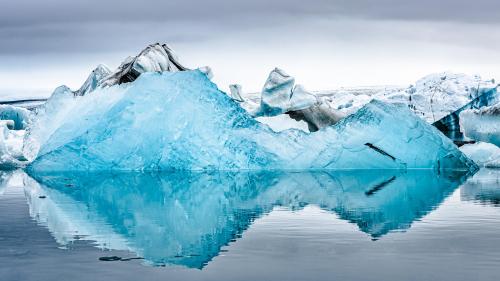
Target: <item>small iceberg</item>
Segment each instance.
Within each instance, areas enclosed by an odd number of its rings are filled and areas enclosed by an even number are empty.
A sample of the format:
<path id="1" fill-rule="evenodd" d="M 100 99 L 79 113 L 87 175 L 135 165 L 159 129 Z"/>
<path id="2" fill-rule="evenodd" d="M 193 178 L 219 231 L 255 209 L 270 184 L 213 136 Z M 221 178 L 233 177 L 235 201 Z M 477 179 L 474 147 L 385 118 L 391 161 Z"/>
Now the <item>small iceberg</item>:
<path id="1" fill-rule="evenodd" d="M 460 147 L 460 150 L 478 165 L 481 167 L 492 168 L 500 168 L 500 147 L 490 143 L 479 142 L 471 144 L 466 144 Z"/>
<path id="2" fill-rule="evenodd" d="M 478 109 L 472 109 L 466 110 L 460 113 L 460 127 L 466 137 L 475 140 L 494 144 L 498 147 L 500 147 L 500 103 L 495 104 L 495 105 Z"/>
<path id="3" fill-rule="evenodd" d="M 0 105 L 0 169 L 13 169 L 17 167 L 20 167 L 26 164 L 26 159 L 23 153 L 23 142 L 27 128 L 33 121 L 33 114 L 27 109 L 10 105 Z"/>

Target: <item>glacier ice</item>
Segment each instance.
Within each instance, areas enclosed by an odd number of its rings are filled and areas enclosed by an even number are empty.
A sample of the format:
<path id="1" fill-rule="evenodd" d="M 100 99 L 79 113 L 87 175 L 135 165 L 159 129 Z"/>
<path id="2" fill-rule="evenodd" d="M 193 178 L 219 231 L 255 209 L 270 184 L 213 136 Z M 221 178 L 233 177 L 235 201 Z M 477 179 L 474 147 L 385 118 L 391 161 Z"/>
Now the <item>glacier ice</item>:
<path id="1" fill-rule="evenodd" d="M 305 131 L 314 132 L 320 129 L 334 124 L 346 116 L 331 107 L 320 98 L 314 94 L 308 91 L 300 84 L 295 85 L 295 79 L 286 73 L 281 69 L 275 68 L 269 75 L 261 93 L 260 101 L 260 105 L 255 108 L 250 100 L 245 100 L 241 99 L 243 107 L 251 114 L 266 121 L 272 121 L 268 123 L 271 127 L 276 128 L 284 129 L 281 124 L 286 123 L 274 124 L 273 119 L 280 119 L 277 121 L 282 121 L 282 119 L 288 119 L 292 122 L 287 122 L 288 128 L 302 128 L 302 126 L 291 121 L 304 122 L 308 125 Z M 285 117 L 277 118 L 268 118 L 287 114 L 290 118 Z"/>
<path id="2" fill-rule="evenodd" d="M 139 75 L 146 72 L 180 71 L 191 70 L 182 65 L 173 51 L 167 44 L 162 44 L 156 43 L 148 46 L 137 55 L 133 57 L 127 57 L 115 71 L 111 71 L 106 65 L 100 64 L 92 71 L 79 89 L 71 92 L 77 97 L 85 95 L 97 89 L 134 81 Z M 208 66 L 197 68 L 206 75 L 210 80 L 213 76 L 212 69 Z M 62 91 L 57 88 L 55 92 Z M 60 86 L 66 88 L 66 86 Z"/>
<path id="3" fill-rule="evenodd" d="M 484 93 L 488 89 L 496 89 L 497 86 L 493 80 L 483 80 L 479 75 L 472 76 L 463 74 L 448 72 L 443 72 L 429 75 L 416 82 L 416 85 L 411 87 L 407 90 L 410 108 L 418 115 L 425 119 L 429 123 L 433 123 L 452 113 L 461 108 Z"/>
<path id="4" fill-rule="evenodd" d="M 289 114 L 296 119 L 306 121 L 309 125 L 311 131 L 334 124 L 341 118 L 354 113 L 363 106 L 372 100 L 376 99 L 393 104 L 405 105 L 421 118 L 437 127 L 451 137 L 454 132 L 458 133 L 458 118 L 460 111 L 470 108 L 478 108 L 493 104 L 497 99 L 497 86 L 494 80 L 484 80 L 479 76 L 473 76 L 450 72 L 445 72 L 428 75 L 417 81 L 415 85 L 406 88 L 402 87 L 382 87 L 343 89 L 334 91 L 311 93 L 317 100 L 316 104 L 304 107 L 298 112 L 287 112 L 288 107 L 282 106 L 285 110 L 275 111 Z M 281 105 L 286 97 L 291 92 L 289 84 L 287 88 L 281 91 L 276 91 L 276 97 L 281 97 Z M 292 83 L 294 79 L 290 77 L 281 84 L 288 85 L 284 82 Z M 324 122 L 317 122 L 318 118 Z M 262 94 L 264 99 L 264 90 Z"/>
<path id="5" fill-rule="evenodd" d="M 372 98 L 379 99 L 389 103 L 406 105 L 418 116 L 432 124 L 446 117 L 469 104 L 477 99 L 475 106 L 485 106 L 485 103 L 492 103 L 492 98 L 496 96 L 496 90 L 497 86 L 494 80 L 485 80 L 477 75 L 472 76 L 459 73 L 445 72 L 428 75 L 417 81 L 416 84 L 405 89 L 391 88 L 378 91 L 372 94 Z M 487 99 L 480 99 L 481 95 L 489 94 Z M 360 99 L 366 101 L 365 96 Z M 361 101 L 357 104 L 363 104 Z"/>
<path id="6" fill-rule="evenodd" d="M 372 100 L 375 99 L 383 100 L 389 103 L 392 99 L 385 100 L 383 95 L 380 93 L 392 92 L 396 92 L 404 91 L 404 88 L 400 87 L 356 87 L 354 88 L 341 88 L 336 90 L 322 91 L 316 93 L 320 98 L 321 96 L 323 102 L 329 105 L 333 109 L 337 111 L 338 113 L 346 116 L 354 113 L 363 106 Z"/>
<path id="7" fill-rule="evenodd" d="M 500 148 L 500 103 L 495 104 L 495 105 L 478 109 L 474 109 L 466 110 L 460 113 L 460 127 L 466 137 L 476 140 L 495 144 Z"/>
<path id="8" fill-rule="evenodd" d="M 478 142 L 473 144 L 466 144 L 460 147 L 460 150 L 468 157 L 472 160 L 478 165 L 482 167 L 491 168 L 500 168 L 500 148 L 493 144 L 481 142 Z"/>
<path id="9" fill-rule="evenodd" d="M 269 75 L 267 80 L 263 88 L 261 98 L 261 106 L 260 111 L 257 115 L 271 116 L 285 113 L 310 107 L 318 102 L 316 96 L 308 92 L 301 85 L 294 85 L 296 80 L 281 69 L 275 68 Z"/>
<path id="10" fill-rule="evenodd" d="M 33 114 L 28 110 L 23 108 L 10 105 L 0 105 L 0 169 L 12 169 L 23 165 L 25 160 L 26 160 L 23 154 L 23 140 L 25 136 L 25 129 L 30 125 L 33 120 Z"/>
<path id="11" fill-rule="evenodd" d="M 54 91 L 50 98 L 42 106 L 37 109 L 36 116 L 31 124 L 27 129 L 26 137 L 24 138 L 23 151 L 24 154 L 28 160 L 33 160 L 36 156 L 40 148 L 40 144 L 45 142 L 57 128 L 58 124 L 62 123 L 67 115 L 75 115 L 79 113 L 71 110 L 81 97 L 79 96 L 74 96 L 74 92 L 66 86 L 60 86 L 54 90 Z"/>
<path id="12" fill-rule="evenodd" d="M 270 127 L 273 131 L 278 132 L 285 131 L 289 129 L 296 129 L 300 130 L 304 132 L 309 132 L 309 124 L 302 120 L 297 121 L 291 118 L 289 114 L 280 114 L 282 115 L 270 116 L 261 116 L 255 118 L 257 121 Z"/>
<path id="13" fill-rule="evenodd" d="M 23 154 L 23 139 L 25 134 L 25 130 L 10 130 L 5 122 L 0 122 L 0 170 L 13 169 L 21 166 L 25 163 L 24 161 L 26 160 Z"/>
<path id="14" fill-rule="evenodd" d="M 309 132 L 314 132 L 320 129 L 335 124 L 345 117 L 345 115 L 334 109 L 328 104 L 321 102 L 323 103 L 316 104 L 304 109 L 293 111 L 288 112 L 288 115 L 292 118 L 297 121 L 303 121 L 307 123 Z"/>
<path id="15" fill-rule="evenodd" d="M 60 124 L 73 107 L 82 97 L 96 90 L 134 81 L 141 74 L 147 72 L 164 72 L 185 71 L 189 69 L 181 65 L 177 57 L 169 46 L 165 44 L 154 43 L 148 46 L 135 57 L 128 57 L 115 71 L 111 72 L 108 67 L 102 64 L 98 65 L 90 74 L 79 90 L 73 91 L 65 85 L 56 88 L 47 102 L 36 111 L 36 117 L 34 123 L 30 125 L 24 145 L 24 154 L 29 160 L 33 160 L 36 156 L 40 148 L 40 144 L 45 142 L 50 135 L 55 131 L 56 125 Z M 210 79 L 214 77 L 211 68 L 207 66 L 197 68 Z M 73 111 L 73 115 L 79 113 Z"/>
<path id="16" fill-rule="evenodd" d="M 84 83 L 78 90 L 73 93 L 77 96 L 83 96 L 93 91 L 98 88 L 106 77 L 111 74 L 111 71 L 106 65 L 100 64 L 93 70 Z"/>
<path id="17" fill-rule="evenodd" d="M 196 71 L 145 73 L 133 82 L 94 91 L 58 112 L 49 127 L 53 133 L 41 142 L 38 156 L 29 167 L 31 172 L 75 170 L 196 170 L 200 169 L 217 170 L 248 169 L 252 170 L 267 169 L 396 169 L 415 168 L 476 170 L 477 166 L 460 152 L 453 143 L 433 127 L 422 121 L 406 108 L 375 101 L 366 105 L 355 114 L 343 119 L 335 125 L 310 134 L 295 130 L 289 130 L 277 133 L 257 121 L 228 96 L 218 90 L 205 74 Z"/>
<path id="18" fill-rule="evenodd" d="M 168 45 L 156 43 L 148 46 L 136 56 L 127 58 L 118 68 L 117 70 L 104 79 L 101 83 L 102 87 L 106 87 L 115 85 L 134 81 L 141 74 L 146 72 L 179 71 L 189 70 L 180 63 L 177 57 Z"/>
<path id="19" fill-rule="evenodd" d="M 417 81 L 415 85 L 403 90 L 391 89 L 378 92 L 373 97 L 390 103 L 407 105 L 414 113 L 436 127 L 446 135 L 452 139 L 458 141 L 462 141 L 463 137 L 459 127 L 459 116 L 461 111 L 473 108 L 479 108 L 490 105 L 498 100 L 497 87 L 494 80 L 484 80 L 478 75 L 472 76 L 464 74 L 449 72 L 444 72 L 429 75 Z M 363 96 L 360 101 L 367 100 Z"/>
<path id="20" fill-rule="evenodd" d="M 478 108 L 490 105 L 497 101 L 497 86 L 494 80 L 484 80 L 479 76 L 472 76 L 448 72 L 432 74 L 418 80 L 416 84 L 407 88 L 390 86 L 391 87 L 381 87 L 346 89 L 334 91 L 312 93 L 305 90 L 299 85 L 294 87 L 295 79 L 280 69 L 276 69 L 271 72 L 262 92 L 260 93 L 262 102 L 258 108 L 254 108 L 251 101 L 244 101 L 241 106 L 254 115 L 259 116 L 263 115 L 274 116 L 281 114 L 287 114 L 297 121 L 305 121 L 308 125 L 309 131 L 314 132 L 324 127 L 333 125 L 344 117 L 354 113 L 375 98 L 388 103 L 406 106 L 421 118 L 434 125 L 449 137 L 455 140 L 463 139 L 458 124 L 460 111 L 470 108 Z"/>
<path id="21" fill-rule="evenodd" d="M 240 102 L 244 102 L 242 88 L 242 86 L 238 84 L 231 84 L 230 86 L 229 84 L 230 93 L 230 97 L 234 100 Z"/>
<path id="22" fill-rule="evenodd" d="M 271 211 L 275 205 L 294 210 L 300 210 L 306 205 L 313 205 L 357 225 L 359 229 L 374 238 L 381 238 L 392 231 L 403 231 L 411 227 L 413 222 L 424 216 L 436 207 L 466 179 L 467 174 L 459 172 L 437 174 L 433 171 L 408 171 L 386 170 L 387 171 L 301 172 L 268 171 L 252 172 L 220 172 L 130 173 L 65 173 L 37 175 L 35 180 L 28 177 L 24 186 L 31 216 L 39 223 L 47 227 L 58 243 L 66 247 L 76 240 L 74 233 L 80 234 L 99 248 L 115 250 L 129 250 L 153 265 L 177 264 L 193 268 L 202 268 L 220 252 L 222 247 L 241 236 L 244 231 L 249 228 L 255 219 Z"/>
<path id="23" fill-rule="evenodd" d="M 208 79 L 212 79 L 214 75 L 212 70 L 211 67 L 207 66 L 201 66 L 203 67 L 198 67 L 197 70 L 198 70 L 206 75 Z"/>
<path id="24" fill-rule="evenodd" d="M 4 105 L 0 104 L 0 120 L 10 120 L 14 122 L 11 123 L 11 129 L 18 130 L 24 130 L 32 122 L 33 116 L 32 112 L 24 108 L 19 107 L 10 105 Z"/>
<path id="25" fill-rule="evenodd" d="M 460 127 L 460 117 L 462 112 L 472 109 L 478 109 L 489 106 L 494 103 L 498 101 L 500 97 L 498 95 L 496 88 L 492 88 L 488 89 L 478 89 L 478 96 L 465 105 L 448 115 L 433 123 L 433 125 L 441 131 L 450 138 L 459 142 L 467 141 L 464 137 L 463 131 Z"/>
<path id="26" fill-rule="evenodd" d="M 59 119 L 65 117 L 82 96 L 89 94 L 97 89 L 134 81 L 141 73 L 148 72 L 175 71 L 183 71 L 188 69 L 180 64 L 177 57 L 168 45 L 156 43 L 150 45 L 143 50 L 135 57 L 129 57 L 113 72 L 106 66 L 102 64 L 98 65 L 90 74 L 79 90 L 73 91 L 65 85 L 56 88 L 51 96 L 43 106 L 37 110 L 35 121 L 30 127 L 24 145 L 24 153 L 31 161 L 38 154 L 40 143 L 44 143 L 47 139 L 56 129 L 55 125 L 60 124 L 63 120 Z M 202 72 L 209 78 L 213 77 L 212 70 L 207 66 L 198 69 Z M 79 112 L 73 112 L 75 115 Z"/>

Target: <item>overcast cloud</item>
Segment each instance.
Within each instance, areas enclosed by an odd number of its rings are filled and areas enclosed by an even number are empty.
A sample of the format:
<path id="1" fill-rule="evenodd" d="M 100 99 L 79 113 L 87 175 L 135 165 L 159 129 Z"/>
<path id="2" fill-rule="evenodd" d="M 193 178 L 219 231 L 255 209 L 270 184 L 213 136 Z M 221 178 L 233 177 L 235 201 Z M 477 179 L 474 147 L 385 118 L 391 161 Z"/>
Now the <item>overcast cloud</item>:
<path id="1" fill-rule="evenodd" d="M 500 2 L 492 0 L 403 1 L 399 0 L 308 0 L 199 1 L 187 0 L 106 1 L 90 0 L 15 0 L 0 3 L 0 57 L 5 63 L 0 66 L 0 92 L 19 88 L 36 89 L 49 89 L 63 83 L 76 88 L 96 64 L 102 62 L 115 68 L 125 56 L 135 54 L 148 44 L 155 42 L 167 42 L 177 51 L 182 61 L 193 67 L 207 64 L 213 67 L 217 81 L 222 89 L 229 83 L 238 82 L 251 91 L 259 89 L 271 67 L 282 66 L 310 89 L 321 89 L 351 85 L 409 83 L 430 72 L 446 70 L 475 73 L 500 78 L 498 63 L 500 59 Z"/>

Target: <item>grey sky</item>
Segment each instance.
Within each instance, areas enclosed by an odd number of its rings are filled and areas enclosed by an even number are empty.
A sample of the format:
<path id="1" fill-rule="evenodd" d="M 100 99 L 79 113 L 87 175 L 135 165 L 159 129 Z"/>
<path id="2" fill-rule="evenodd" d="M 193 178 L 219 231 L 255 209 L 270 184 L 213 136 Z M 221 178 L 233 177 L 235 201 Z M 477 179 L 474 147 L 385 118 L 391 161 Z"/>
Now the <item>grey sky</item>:
<path id="1" fill-rule="evenodd" d="M 239 82 L 248 90 L 258 90 L 273 66 L 281 66 L 310 89 L 321 89 L 350 85 L 409 83 L 430 72 L 448 70 L 493 75 L 500 79 L 500 72 L 497 68 L 500 57 L 500 2 L 493 0 L 440 0 L 405 1 L 401 0 L 308 0 L 199 1 L 187 0 L 106 1 L 90 0 L 15 0 L 0 3 L 0 57 L 5 63 L 0 68 L 0 90 L 16 88 L 20 80 L 27 89 L 49 89 L 63 83 L 76 88 L 85 78 L 87 72 L 101 61 L 114 68 L 125 56 L 135 54 L 147 44 L 155 42 L 167 42 L 176 50 L 182 61 L 193 67 L 204 65 L 212 66 L 221 89 L 228 83 Z"/>

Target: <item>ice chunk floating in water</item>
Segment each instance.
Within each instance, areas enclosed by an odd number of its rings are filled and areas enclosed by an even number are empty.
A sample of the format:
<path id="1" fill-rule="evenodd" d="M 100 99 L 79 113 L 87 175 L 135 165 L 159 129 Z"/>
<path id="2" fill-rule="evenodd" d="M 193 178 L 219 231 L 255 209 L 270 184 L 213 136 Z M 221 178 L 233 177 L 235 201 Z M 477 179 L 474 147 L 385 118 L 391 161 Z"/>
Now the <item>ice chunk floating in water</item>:
<path id="1" fill-rule="evenodd" d="M 24 130 L 31 122 L 33 117 L 31 112 L 27 109 L 15 106 L 9 105 L 4 105 L 0 104 L 0 120 L 9 120 L 13 121 L 9 123 L 9 129 L 18 130 Z"/>
<path id="2" fill-rule="evenodd" d="M 270 74 L 264 86 L 262 91 L 260 112 L 256 115 L 272 116 L 282 114 L 291 111 L 299 110 L 308 108 L 317 103 L 318 103 L 316 96 L 308 92 L 301 85 L 295 85 L 295 79 L 279 68 L 275 68 Z"/>
<path id="3" fill-rule="evenodd" d="M 23 154 L 23 139 L 25 135 L 25 128 L 31 124 L 34 115 L 28 110 L 23 108 L 10 105 L 0 105 L 0 169 L 13 169 L 24 165 L 26 160 Z"/>
<path id="4" fill-rule="evenodd" d="M 485 107 L 481 109 L 474 109 L 463 111 L 460 115 L 460 126 L 466 136 L 472 139 L 494 144 L 500 147 L 500 102 L 490 107 Z"/>
<path id="5" fill-rule="evenodd" d="M 461 147 L 460 146 L 460 150 L 471 159 L 478 165 L 482 167 L 491 168 L 500 168 L 500 148 L 490 143 L 477 142 L 473 144 L 466 144 Z"/>
<path id="6" fill-rule="evenodd" d="M 215 170 L 238 169 L 357 169 L 384 168 L 395 169 L 420 168 L 476 170 L 477 166 L 460 152 L 453 143 L 433 127 L 417 117 L 407 108 L 373 101 L 354 114 L 334 125 L 310 134 L 295 130 L 289 130 L 277 133 L 254 119 L 234 101 L 220 90 L 201 72 L 197 70 L 171 73 L 145 73 L 132 83 L 98 90 L 82 98 L 66 115 L 55 131 L 41 147 L 38 157 L 30 166 L 30 171 L 95 170 L 195 170 L 202 169 Z"/>

